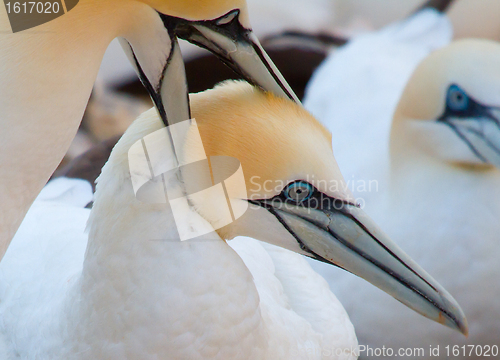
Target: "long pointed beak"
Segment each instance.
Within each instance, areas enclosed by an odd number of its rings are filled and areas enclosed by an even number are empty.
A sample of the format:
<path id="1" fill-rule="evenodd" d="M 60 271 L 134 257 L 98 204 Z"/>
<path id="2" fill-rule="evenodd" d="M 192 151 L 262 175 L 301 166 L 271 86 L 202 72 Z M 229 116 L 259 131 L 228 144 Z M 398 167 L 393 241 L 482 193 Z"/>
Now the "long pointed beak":
<path id="1" fill-rule="evenodd" d="M 360 209 L 354 205 L 332 199 L 329 206 L 322 206 L 318 209 L 271 200 L 259 200 L 259 205 L 269 209 L 287 229 L 299 243 L 302 250 L 308 255 L 318 260 L 338 266 L 370 282 L 412 309 L 426 317 L 465 334 L 469 333 L 467 321 L 461 308 L 452 296 L 381 231 L 375 223 Z"/>
<path id="2" fill-rule="evenodd" d="M 489 163 L 500 169 L 500 109 L 489 107 L 485 107 L 481 116 L 473 117 L 444 117 L 439 120 L 452 128 L 461 139 L 466 142 L 473 153 L 484 162 Z"/>
<path id="3" fill-rule="evenodd" d="M 300 101 L 267 54 L 252 31 L 242 26 L 239 20 L 239 10 L 234 10 L 216 20 L 190 21 L 161 14 L 162 19 L 166 27 L 172 29 L 179 38 L 186 40 L 210 51 L 220 58 L 223 62 L 251 83 L 265 90 L 300 103 Z"/>

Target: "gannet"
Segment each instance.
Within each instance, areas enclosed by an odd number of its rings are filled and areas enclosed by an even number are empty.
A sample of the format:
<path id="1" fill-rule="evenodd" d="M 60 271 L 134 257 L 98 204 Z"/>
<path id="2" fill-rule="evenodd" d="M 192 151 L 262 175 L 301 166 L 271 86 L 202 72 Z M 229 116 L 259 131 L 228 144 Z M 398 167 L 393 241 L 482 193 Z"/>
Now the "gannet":
<path id="1" fill-rule="evenodd" d="M 470 334 L 467 340 L 434 326 L 428 327 L 412 315 L 411 327 L 397 319 L 406 318 L 406 310 L 386 297 L 339 271 L 335 272 L 323 267 L 313 267 L 327 279 L 348 312 L 356 328 L 360 344 L 390 347 L 396 351 L 401 348 L 424 348 L 426 357 L 430 357 L 430 349 L 440 347 L 439 358 L 470 358 L 469 350 L 464 353 L 463 348 L 455 354 L 447 353 L 446 346 L 462 345 L 481 346 L 480 351 L 497 344 L 500 328 L 498 299 L 500 291 L 497 280 L 500 270 L 497 260 L 500 255 L 497 236 L 500 231 L 498 216 L 500 212 L 500 171 L 494 167 L 499 165 L 499 138 L 500 74 L 496 68 L 500 58 L 500 46 L 496 43 L 484 40 L 461 40 L 434 52 L 423 60 L 409 80 L 395 110 L 366 116 L 366 112 L 377 108 L 370 105 L 369 93 L 357 92 L 349 104 L 352 116 L 359 117 L 358 127 L 365 125 L 380 129 L 372 139 L 368 133 L 345 132 L 337 131 L 336 135 L 346 143 L 357 144 L 360 156 L 356 157 L 341 151 L 334 152 L 347 179 L 354 179 L 354 196 L 366 200 L 365 210 L 404 248 L 450 289 L 464 307 L 470 322 Z M 341 129 L 336 124 L 350 120 L 334 118 L 335 104 L 342 103 L 335 99 L 335 89 L 328 94 L 324 86 L 321 90 L 333 105 L 330 111 L 330 130 Z M 370 190 L 357 187 L 365 181 L 375 181 L 379 185 Z M 385 95 L 394 98 L 398 92 L 393 88 Z M 366 298 L 373 302 L 374 308 L 366 307 Z M 373 94 L 377 94 L 385 90 L 372 87 Z M 381 99 L 378 95 L 373 99 L 374 103 Z M 341 166 L 357 161 L 357 165 Z M 329 109 L 323 109 L 324 116 Z M 474 357 L 476 348 L 472 347 Z"/>
<path id="2" fill-rule="evenodd" d="M 0 104 L 0 132 L 2 136 L 0 148 L 0 202 L 2 206 L 0 213 L 0 259 L 30 205 L 61 160 L 78 128 L 104 53 L 109 43 L 118 37 L 152 98 L 164 122 L 168 123 L 169 110 L 177 101 L 176 94 L 184 94 L 185 83 L 178 80 L 180 56 L 174 57 L 178 37 L 188 40 L 217 54 L 221 59 L 251 82 L 279 95 L 298 100 L 252 33 L 245 0 L 208 1 L 204 0 L 80 0 L 77 5 L 66 14 L 35 28 L 12 34 L 5 7 L 0 7 Z"/>
<path id="3" fill-rule="evenodd" d="M 70 359 L 130 358 L 139 359 L 220 358 L 257 359 L 328 358 L 351 359 L 355 357 L 349 348 L 337 357 L 337 348 L 357 344 L 350 324 L 324 283 L 293 254 L 243 238 L 235 245 L 241 257 L 224 241 L 239 235 L 248 236 L 341 267 L 366 279 L 425 316 L 465 333 L 468 326 L 460 307 L 442 287 L 409 258 L 353 203 L 333 157 L 330 133 L 300 105 L 241 82 L 231 82 L 203 93 L 191 95 L 193 120 L 178 157 L 189 164 L 204 152 L 213 162 L 216 156 L 232 156 L 240 161 L 246 183 L 246 198 L 231 196 L 228 200 L 234 209 L 246 204 L 251 205 L 241 217 L 228 225 L 194 239 L 180 241 L 171 208 L 165 204 L 140 201 L 135 195 L 128 154 L 133 145 L 165 126 L 155 109 L 146 112 L 131 126 L 115 147 L 99 178 L 88 225 L 88 244 L 84 232 L 85 210 L 80 207 L 91 197 L 80 196 L 74 201 L 71 189 L 50 191 L 51 197 L 79 204 L 77 229 L 71 226 L 67 206 L 36 204 L 26 221 L 39 221 L 37 215 L 52 211 L 57 214 L 55 226 L 40 226 L 47 234 L 39 234 L 36 226 L 23 226 L 0 264 L 0 305 L 4 349 L 21 358 Z M 186 198 L 192 224 L 215 228 L 223 205 L 210 196 L 197 196 L 194 192 Z M 193 185 L 200 177 L 187 169 L 180 172 L 184 183 Z"/>

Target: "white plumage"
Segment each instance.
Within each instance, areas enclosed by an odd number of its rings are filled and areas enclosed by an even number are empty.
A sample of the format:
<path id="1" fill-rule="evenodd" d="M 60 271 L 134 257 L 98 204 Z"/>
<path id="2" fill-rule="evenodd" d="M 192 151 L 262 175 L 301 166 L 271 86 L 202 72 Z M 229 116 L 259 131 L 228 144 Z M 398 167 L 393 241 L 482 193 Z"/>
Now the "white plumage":
<path id="1" fill-rule="evenodd" d="M 428 11 L 401 24 L 355 40 L 329 58 L 316 73 L 309 86 L 305 106 L 329 128 L 336 137 L 333 147 L 339 166 L 367 211 L 402 247 L 434 276 L 445 284 L 463 305 L 470 324 L 470 336 L 467 340 L 434 324 L 427 324 L 375 289 L 348 274 L 316 264 L 312 266 L 328 280 L 332 288 L 344 304 L 356 327 L 360 343 L 376 347 L 386 346 L 393 349 L 422 347 L 429 357 L 429 346 L 440 346 L 440 358 L 447 358 L 445 346 L 468 344 L 475 345 L 496 345 L 500 324 L 498 300 L 500 289 L 497 285 L 500 269 L 496 260 L 500 255 L 497 244 L 500 189 L 500 173 L 492 167 L 475 164 L 480 162 L 452 130 L 436 123 L 436 137 L 441 127 L 454 142 L 434 143 L 432 132 L 426 138 L 430 141 L 419 146 L 430 154 L 445 150 L 445 157 L 415 157 L 414 147 L 423 137 L 405 135 L 391 151 L 389 146 L 392 118 L 405 85 L 416 66 L 432 50 L 447 44 L 451 36 L 450 26 L 444 16 Z M 454 83 L 465 88 L 473 98 L 483 104 L 498 106 L 498 76 L 494 66 L 498 58 L 498 50 L 492 51 L 496 45 L 471 42 L 453 45 L 451 54 L 444 58 L 434 72 L 427 71 L 424 78 L 415 76 L 411 81 L 419 82 L 421 92 L 408 91 L 423 97 L 406 97 L 405 106 L 415 109 L 433 109 L 423 113 L 432 115 L 414 120 L 436 120 L 445 109 L 446 89 Z M 392 139 L 396 144 L 401 132 L 393 132 Z M 464 162 L 465 166 L 452 165 L 456 160 Z M 358 150 L 347 152 L 348 145 Z M 474 63 L 470 54 L 478 54 Z"/>

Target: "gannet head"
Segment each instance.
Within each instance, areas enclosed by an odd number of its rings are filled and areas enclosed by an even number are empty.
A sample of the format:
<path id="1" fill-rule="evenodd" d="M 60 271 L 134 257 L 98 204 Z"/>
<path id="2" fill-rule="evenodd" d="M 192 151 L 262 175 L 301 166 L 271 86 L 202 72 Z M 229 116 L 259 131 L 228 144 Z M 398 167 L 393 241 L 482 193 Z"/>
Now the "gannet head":
<path id="1" fill-rule="evenodd" d="M 222 239 L 231 239 L 236 236 L 249 236 L 342 268 L 369 281 L 419 313 L 452 328 L 467 332 L 466 320 L 456 301 L 433 279 L 392 242 L 354 202 L 341 175 L 332 152 L 330 133 L 299 105 L 241 82 L 230 82 L 211 90 L 191 96 L 192 111 L 204 146 L 199 146 L 194 133 L 188 133 L 183 155 L 187 164 L 206 155 L 212 159 L 218 156 L 229 156 L 240 161 L 247 188 L 237 196 L 228 195 L 228 202 L 222 200 L 222 207 L 229 203 L 234 210 L 244 203 L 249 204 L 247 211 L 235 221 L 217 230 Z M 189 199 L 197 212 L 214 226 L 220 217 L 220 199 L 197 193 Z M 183 178 L 187 183 L 198 180 L 198 174 L 183 170 Z"/>
<path id="2" fill-rule="evenodd" d="M 169 123 L 168 114 L 164 114 L 168 108 L 179 101 L 171 96 L 173 91 L 185 93 L 183 78 L 179 78 L 175 75 L 184 70 L 181 57 L 178 53 L 177 38 L 181 38 L 206 49 L 218 56 L 221 60 L 251 83 L 275 94 L 300 102 L 292 90 L 266 53 L 252 31 L 245 0 L 135 0 L 136 7 L 129 5 L 132 19 L 125 24 L 121 37 L 121 44 L 151 96 L 165 123 Z"/>
<path id="3" fill-rule="evenodd" d="M 482 166 L 500 165 L 500 70 L 498 66 L 500 59 L 500 45 L 494 42 L 483 40 L 461 40 L 431 54 L 417 68 L 406 86 L 394 116 L 394 121 L 391 136 L 391 150 L 395 156 L 403 148 L 413 148 L 432 159 L 452 164 Z"/>

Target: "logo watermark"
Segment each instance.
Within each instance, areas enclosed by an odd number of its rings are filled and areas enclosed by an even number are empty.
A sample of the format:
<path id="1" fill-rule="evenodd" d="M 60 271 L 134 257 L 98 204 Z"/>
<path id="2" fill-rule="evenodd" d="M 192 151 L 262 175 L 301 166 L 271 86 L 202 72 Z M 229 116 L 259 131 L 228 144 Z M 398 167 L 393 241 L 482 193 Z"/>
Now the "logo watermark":
<path id="1" fill-rule="evenodd" d="M 346 359 L 359 357 L 367 359 L 384 358 L 429 358 L 446 356 L 447 358 L 462 357 L 478 358 L 479 357 L 498 357 L 500 348 L 496 345 L 468 345 L 430 345 L 427 347 L 419 347 L 393 348 L 384 346 L 378 347 L 374 347 L 367 345 L 360 345 L 353 347 L 335 347 L 305 348 L 292 350 L 291 354 L 293 358 L 302 358 L 305 356 L 337 359 L 342 358 Z"/>
<path id="2" fill-rule="evenodd" d="M 166 203 L 170 206 L 181 241 L 192 239 L 210 233 L 231 223 L 242 216 L 248 208 L 248 201 L 239 201 L 248 197 L 241 163 L 237 159 L 227 156 L 213 156 L 208 158 L 204 150 L 200 134 L 195 119 L 179 122 L 151 133 L 132 145 L 128 152 L 129 166 L 133 188 L 136 198 L 140 201 L 148 203 Z M 189 132 L 189 146 L 197 150 L 197 157 L 191 157 L 188 162 L 179 156 L 181 144 Z M 204 216 L 211 220 L 209 225 L 200 215 L 199 211 L 204 212 Z"/>
<path id="3" fill-rule="evenodd" d="M 318 179 L 313 175 L 305 175 L 307 177 L 300 179 L 314 186 L 319 189 L 323 189 L 329 192 L 347 192 L 347 190 L 358 193 L 375 192 L 379 192 L 379 184 L 378 180 L 348 179 L 346 181 Z M 272 180 L 268 179 L 263 181 L 257 176 L 250 177 L 250 181 L 252 193 L 258 194 L 281 191 L 287 184 L 297 179 L 285 180 Z"/>
<path id="4" fill-rule="evenodd" d="M 12 30 L 14 33 L 32 28 L 53 20 L 65 14 L 74 8 L 78 4 L 79 0 L 62 0 L 40 1 L 23 1 L 3 0 Z"/>
<path id="5" fill-rule="evenodd" d="M 345 181 L 341 179 L 332 179 L 328 180 L 322 179 L 318 179 L 313 175 L 307 175 L 299 180 L 310 184 L 319 190 L 315 197 L 306 202 L 307 207 L 312 210 L 319 209 L 326 206 L 331 209 L 340 210 L 345 206 L 345 202 L 341 201 L 335 201 L 335 199 L 325 194 L 347 194 L 350 192 L 358 196 L 349 200 L 361 209 L 365 208 L 366 202 L 363 194 L 379 192 L 379 180 L 349 179 Z M 263 179 L 258 176 L 252 176 L 249 181 L 250 183 L 249 192 L 251 193 L 250 200 L 260 200 L 269 197 L 269 194 L 278 194 L 296 179 L 284 180 L 277 180 Z M 282 206 L 285 208 L 290 204 L 283 200 L 278 198 L 273 200 L 274 203 L 283 202 Z"/>

